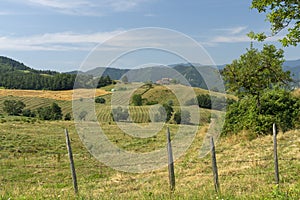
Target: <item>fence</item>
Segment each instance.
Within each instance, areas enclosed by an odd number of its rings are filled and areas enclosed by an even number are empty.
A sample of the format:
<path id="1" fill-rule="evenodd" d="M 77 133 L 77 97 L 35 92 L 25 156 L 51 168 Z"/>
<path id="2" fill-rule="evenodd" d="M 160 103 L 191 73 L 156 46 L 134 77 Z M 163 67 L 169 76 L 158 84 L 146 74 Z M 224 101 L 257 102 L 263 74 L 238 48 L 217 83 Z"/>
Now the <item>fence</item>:
<path id="1" fill-rule="evenodd" d="M 281 172 L 286 173 L 299 173 L 289 164 L 292 162 L 299 162 L 300 160 L 296 153 L 290 157 L 282 157 L 276 147 L 288 147 L 292 143 L 282 142 L 280 141 L 276 144 L 276 132 L 274 135 L 274 143 L 263 145 L 251 146 L 252 149 L 260 149 L 264 150 L 266 155 L 262 156 L 257 156 L 252 158 L 236 159 L 225 159 L 219 160 L 218 157 L 227 156 L 226 152 L 232 148 L 230 147 L 223 147 L 219 148 L 219 146 L 214 147 L 214 141 L 211 139 L 212 151 L 213 149 L 211 159 L 200 160 L 192 161 L 197 165 L 202 163 L 202 166 L 206 166 L 212 169 L 212 171 L 200 171 L 196 174 L 199 176 L 211 177 L 212 188 L 214 187 L 217 192 L 223 188 L 219 186 L 222 182 L 223 178 L 229 177 L 252 176 L 258 176 L 263 175 L 272 176 L 274 181 L 270 184 L 280 184 L 279 176 Z M 71 173 L 64 174 L 59 178 L 52 178 L 47 177 L 47 173 L 51 170 L 55 170 L 58 174 L 62 171 L 70 168 L 68 160 L 69 157 L 65 149 L 65 152 L 55 153 L 57 152 L 39 153 L 13 153 L 7 156 L 17 157 L 18 162 L 7 161 L 0 164 L 2 171 L 8 174 L 7 179 L 5 174 L 0 182 L 4 184 L 8 183 L 19 182 L 20 178 L 12 178 L 15 170 L 19 170 L 23 171 L 24 178 L 21 180 L 26 183 L 33 184 L 55 184 L 59 183 L 63 185 L 71 185 L 72 181 Z M 111 171 L 104 165 L 96 161 L 92 161 L 91 156 L 86 151 L 85 153 L 73 154 L 76 168 L 80 171 L 80 175 L 92 173 L 90 172 L 93 171 L 101 176 L 106 176 L 106 173 L 111 173 Z M 169 167 L 170 187 L 171 191 L 175 190 L 175 184 L 174 169 L 174 164 L 176 169 L 177 162 L 173 163 L 170 157 L 171 161 Z M 79 190 L 81 184 L 86 184 L 91 182 L 90 179 L 79 177 Z M 243 168 L 251 169 L 251 165 L 259 166 L 257 167 L 261 170 L 240 170 Z M 40 179 L 31 178 L 37 173 L 45 175 Z M 235 170 L 229 171 L 224 171 L 229 165 L 234 165 Z M 36 164 L 36 160 L 40 160 L 41 164 Z M 278 162 L 284 167 L 278 167 Z M 46 160 L 51 160 L 51 162 L 42 162 Z M 82 162 L 75 162 L 79 160 Z M 98 179 L 96 175 L 95 180 Z M 274 165 L 274 167 L 269 166 Z"/>

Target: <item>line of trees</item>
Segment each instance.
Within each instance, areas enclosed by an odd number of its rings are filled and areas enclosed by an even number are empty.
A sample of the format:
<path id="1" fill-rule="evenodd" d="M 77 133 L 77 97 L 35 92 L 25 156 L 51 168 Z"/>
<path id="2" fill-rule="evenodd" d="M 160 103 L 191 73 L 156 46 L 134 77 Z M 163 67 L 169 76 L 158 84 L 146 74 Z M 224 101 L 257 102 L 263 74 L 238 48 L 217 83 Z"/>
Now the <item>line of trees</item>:
<path id="1" fill-rule="evenodd" d="M 78 78 L 76 74 L 57 73 L 53 75 L 46 74 L 30 73 L 26 73 L 23 71 L 11 71 L 3 70 L 3 68 L 0 68 L 0 86 L 9 89 L 22 89 L 45 90 L 69 90 L 74 88 L 75 80 L 76 80 L 75 88 L 93 88 L 96 86 L 97 88 L 109 85 L 113 83 L 109 76 L 104 77 L 100 77 L 99 81 L 96 84 L 97 79 L 90 75 L 79 75 Z"/>
<path id="2" fill-rule="evenodd" d="M 229 105 L 237 101 L 231 98 L 226 98 L 223 96 L 217 97 L 219 96 L 212 96 L 208 94 L 201 94 L 194 98 L 190 99 L 185 102 L 185 106 L 196 105 L 197 105 L 202 108 L 218 110 L 223 111 L 227 108 L 227 105 Z"/>
<path id="3" fill-rule="evenodd" d="M 62 120 L 63 118 L 64 117 L 64 120 L 71 120 L 71 114 L 69 113 L 63 116 L 61 107 L 56 103 L 54 101 L 50 106 L 42 107 L 41 107 L 33 111 L 29 109 L 25 109 L 26 106 L 25 103 L 19 100 L 5 100 L 3 104 L 3 109 L 8 115 L 17 116 L 36 117 L 42 120 Z"/>

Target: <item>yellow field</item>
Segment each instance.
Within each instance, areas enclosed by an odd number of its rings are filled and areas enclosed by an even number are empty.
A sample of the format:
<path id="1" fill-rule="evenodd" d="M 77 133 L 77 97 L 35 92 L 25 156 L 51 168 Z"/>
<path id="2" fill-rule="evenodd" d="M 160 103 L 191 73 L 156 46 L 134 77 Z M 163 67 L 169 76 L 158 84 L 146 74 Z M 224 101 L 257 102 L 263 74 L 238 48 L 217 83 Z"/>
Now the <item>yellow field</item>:
<path id="1" fill-rule="evenodd" d="M 73 97 L 74 90 L 55 91 L 43 90 L 28 90 L 10 89 L 0 89 L 0 96 L 8 96 L 27 97 L 35 97 L 52 99 L 59 100 L 65 100 L 70 101 L 74 98 Z M 92 89 L 77 89 L 75 94 L 79 94 L 78 93 L 82 95 L 82 97 L 88 97 L 84 94 L 91 94 Z M 95 92 L 95 96 L 100 96 L 105 95 L 111 93 L 101 89 L 96 89 Z"/>

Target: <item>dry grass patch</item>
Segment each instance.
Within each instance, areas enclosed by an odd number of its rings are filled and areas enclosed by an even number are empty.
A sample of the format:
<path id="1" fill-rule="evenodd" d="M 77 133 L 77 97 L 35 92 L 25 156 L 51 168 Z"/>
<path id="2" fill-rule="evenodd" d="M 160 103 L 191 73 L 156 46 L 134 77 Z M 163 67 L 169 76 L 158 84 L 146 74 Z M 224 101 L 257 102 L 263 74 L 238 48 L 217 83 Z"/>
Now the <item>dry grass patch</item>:
<path id="1" fill-rule="evenodd" d="M 10 89 L 0 89 L 0 96 L 8 96 L 27 97 L 35 97 L 52 99 L 59 100 L 63 100 L 70 101 L 74 98 L 73 97 L 74 90 L 55 91 L 43 90 L 28 90 Z M 81 94 L 83 99 L 84 98 L 89 97 L 84 95 L 91 94 L 91 90 L 83 89 L 79 89 L 75 92 Z M 95 92 L 95 96 L 100 96 L 105 95 L 110 93 L 110 92 L 100 89 L 96 89 Z"/>

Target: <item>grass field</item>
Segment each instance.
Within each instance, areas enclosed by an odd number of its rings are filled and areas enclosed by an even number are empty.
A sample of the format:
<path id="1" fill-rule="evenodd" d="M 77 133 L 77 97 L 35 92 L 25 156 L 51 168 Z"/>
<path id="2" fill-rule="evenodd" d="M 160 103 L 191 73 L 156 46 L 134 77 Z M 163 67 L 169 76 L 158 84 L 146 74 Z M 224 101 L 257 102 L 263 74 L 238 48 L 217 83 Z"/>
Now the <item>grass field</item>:
<path id="1" fill-rule="evenodd" d="M 249 141 L 248 136 L 229 136 L 225 138 L 221 138 L 216 147 L 221 194 L 217 195 L 214 190 L 209 154 L 203 158 L 199 158 L 199 151 L 207 126 L 200 127 L 194 141 L 184 156 L 175 161 L 176 189 L 173 194 L 169 194 L 168 176 L 167 167 L 147 173 L 135 174 L 116 171 L 94 159 L 83 146 L 77 134 L 73 123 L 61 121 L 46 122 L 42 121 L 29 122 L 20 117 L 8 117 L 5 122 L 0 123 L 0 195 L 1 199 L 126 199 L 300 199 L 300 179 L 299 175 L 300 165 L 300 130 L 292 131 L 284 134 L 280 133 L 278 137 L 279 164 L 281 184 L 279 188 L 275 187 L 274 182 L 272 155 L 272 136 L 265 136 Z M 150 138 L 142 139 L 133 138 L 122 133 L 117 125 L 104 123 L 102 127 L 109 139 L 120 147 L 132 151 L 148 152 L 165 146 L 165 127 L 157 135 Z M 79 185 L 79 196 L 74 196 L 64 135 L 64 128 L 68 128 L 70 133 Z M 177 129 L 176 125 L 169 125 L 172 133 Z"/>
<path id="2" fill-rule="evenodd" d="M 35 110 L 40 107 L 43 107 L 51 105 L 54 102 L 58 104 L 62 109 L 63 115 L 68 113 L 72 113 L 72 98 L 73 92 L 72 90 L 66 91 L 52 91 L 30 90 L 18 90 L 0 89 L 0 114 L 3 113 L 3 102 L 6 100 L 20 100 L 26 104 L 26 109 Z M 139 94 L 143 94 L 143 98 L 147 98 L 149 102 L 150 101 L 157 101 L 161 104 L 166 103 L 170 100 L 172 100 L 175 106 L 174 107 L 175 111 L 179 110 L 179 104 L 171 90 L 164 86 L 157 85 L 149 90 L 147 87 L 143 86 L 137 89 L 135 93 Z M 123 100 L 122 95 L 116 97 L 111 95 L 115 95 L 107 91 L 112 89 L 112 86 L 108 86 L 102 89 L 97 89 L 95 92 L 95 96 L 101 96 L 108 102 L 104 105 L 100 104 L 95 104 L 95 108 L 97 117 L 100 122 L 112 122 L 113 120 L 111 116 L 111 99 L 115 97 L 114 102 L 122 102 Z M 146 123 L 150 121 L 149 112 L 150 106 L 140 106 L 138 107 L 132 106 L 129 107 L 130 114 L 132 121 L 140 123 Z M 204 109 L 200 109 L 200 117 L 203 122 L 207 122 L 210 115 L 210 111 Z M 88 90 L 76 90 L 76 94 L 86 98 L 91 94 Z M 206 91 L 198 88 L 195 88 L 196 95 L 206 93 Z M 176 87 L 180 89 L 180 91 L 184 91 L 187 86 L 176 85 Z"/>
<path id="3" fill-rule="evenodd" d="M 190 147 L 182 157 L 175 161 L 176 189 L 174 193 L 169 193 L 168 174 L 167 166 L 155 171 L 136 174 L 117 171 L 105 165 L 94 158 L 83 145 L 72 121 L 41 121 L 34 118 L 16 117 L 0 115 L 0 195 L 0 199 L 246 199 L 300 199 L 300 129 L 278 135 L 278 144 L 280 179 L 279 188 L 274 183 L 273 160 L 273 145 L 271 136 L 264 136 L 254 139 L 246 133 L 224 137 L 221 137 L 216 146 L 221 193 L 216 194 L 214 190 L 210 155 L 199 159 L 199 151 L 208 126 L 211 111 L 204 109 L 200 109 L 201 122 L 194 140 Z M 150 152 L 166 147 L 166 126 L 170 127 L 172 139 L 179 127 L 173 124 L 164 125 L 162 129 L 154 136 L 142 139 L 133 137 L 124 133 L 112 119 L 110 114 L 111 108 L 109 104 L 96 104 L 95 110 L 102 129 L 109 140 L 117 146 L 127 151 L 143 153 Z M 58 103 L 62 108 L 64 114 L 72 111 L 72 102 L 69 98 L 72 92 L 68 91 L 64 95 L 60 92 L 37 91 L 20 91 L 0 90 L 0 114 L 2 113 L 2 105 L 4 100 L 9 99 L 21 100 L 32 110 L 42 106 L 47 106 L 54 102 Z M 64 133 L 65 128 L 69 129 L 74 156 L 79 188 L 79 195 L 74 195 Z M 163 86 L 156 86 L 152 89 L 140 88 L 135 92 L 143 94 L 143 98 L 151 100 L 157 100 L 161 103 L 168 101 L 164 96 L 176 97 Z M 146 126 L 149 121 L 149 114 L 150 106 L 130 106 L 129 109 L 133 122 L 138 122 L 140 126 Z M 108 91 L 101 94 L 109 103 L 111 96 Z M 196 94 L 206 93 L 200 89 L 195 89 Z M 173 109 L 178 110 L 177 101 Z M 48 97 L 43 96 L 43 92 L 48 93 Z"/>

